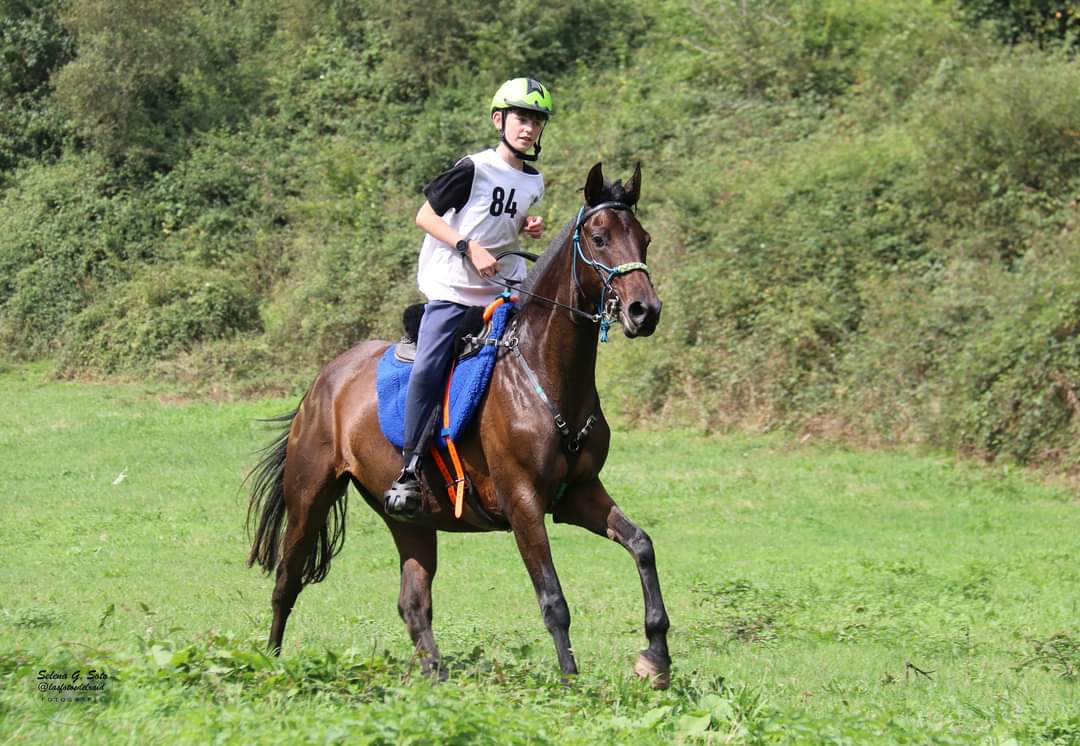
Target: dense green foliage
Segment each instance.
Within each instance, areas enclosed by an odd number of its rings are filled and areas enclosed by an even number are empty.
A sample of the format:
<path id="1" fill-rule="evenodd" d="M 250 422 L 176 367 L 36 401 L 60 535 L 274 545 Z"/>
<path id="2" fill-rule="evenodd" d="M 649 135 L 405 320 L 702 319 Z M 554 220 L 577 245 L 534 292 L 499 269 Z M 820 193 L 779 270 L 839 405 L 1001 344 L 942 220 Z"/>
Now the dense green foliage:
<path id="1" fill-rule="evenodd" d="M 63 30 L 58 17 L 59 3 L 54 0 L 0 0 L 0 187 L 4 184 L 7 173 L 19 165 L 39 160 L 50 161 L 60 152 L 68 127 L 64 117 L 51 97 L 50 74 L 71 60 L 73 52 L 72 38 Z"/>
<path id="2" fill-rule="evenodd" d="M 399 308 L 416 297 L 413 275 L 419 235 L 412 221 L 424 182 L 459 156 L 493 140 L 484 105 L 501 79 L 528 72 L 552 84 L 558 110 L 544 139 L 548 197 L 540 208 L 553 228 L 571 217 L 588 166 L 601 159 L 621 177 L 640 159 L 646 176 L 641 218 L 656 239 L 649 258 L 666 307 L 656 338 L 603 350 L 603 375 L 620 382 L 610 406 L 628 420 L 655 417 L 708 429 L 738 425 L 798 427 L 879 442 L 934 442 L 996 459 L 1080 464 L 1080 289 L 1075 282 L 1080 150 L 1080 67 L 1074 55 L 1079 8 L 1072 2 L 956 0 L 764 0 L 760 3 L 619 0 L 598 13 L 584 0 L 536 3 L 421 2 L 69 0 L 39 3 L 3 0 L 0 14 L 0 354 L 13 359 L 56 358 L 65 375 L 153 375 L 196 388 L 246 392 L 302 388 L 320 364 L 360 338 L 396 336 Z"/>
<path id="3" fill-rule="evenodd" d="M 1021 40 L 1029 40 L 1041 45 L 1053 45 L 1064 41 L 1075 46 L 1080 39 L 1080 4 L 1072 0 L 960 0 L 960 4 L 968 18 L 977 22 L 986 22 L 1000 40 L 1010 43 L 1015 43 Z"/>
<path id="4" fill-rule="evenodd" d="M 240 481 L 270 433 L 254 419 L 292 408 L 294 399 L 250 402 L 162 402 L 145 386 L 43 383 L 43 375 L 20 366 L 0 374 L 0 399 L 19 403 L 0 422 L 1 465 L 0 588 L 19 590 L 0 596 L 0 739 L 5 743 L 329 744 L 859 744 L 1075 744 L 1080 742 L 1080 621 L 1080 511 L 1069 490 L 1035 482 L 1020 468 L 982 468 L 936 455 L 850 449 L 778 436 L 703 436 L 682 432 L 615 432 L 603 481 L 626 512 L 650 532 L 671 625 L 672 687 L 654 692 L 630 673 L 634 657 L 644 643 L 641 587 L 632 557 L 616 543 L 568 524 L 549 525 L 552 548 L 573 620 L 571 634 L 581 674 L 570 684 L 560 684 L 554 648 L 511 535 L 440 534 L 433 628 L 451 676 L 443 686 L 422 680 L 397 608 L 399 561 L 386 526 L 354 492 L 349 501 L 347 540 L 325 582 L 304 589 L 292 614 L 281 658 L 265 656 L 273 579 L 243 565 L 248 546 Z M 106 673 L 102 693 L 82 693 L 89 701 L 54 701 L 38 689 L 40 670 L 62 675 Z"/>

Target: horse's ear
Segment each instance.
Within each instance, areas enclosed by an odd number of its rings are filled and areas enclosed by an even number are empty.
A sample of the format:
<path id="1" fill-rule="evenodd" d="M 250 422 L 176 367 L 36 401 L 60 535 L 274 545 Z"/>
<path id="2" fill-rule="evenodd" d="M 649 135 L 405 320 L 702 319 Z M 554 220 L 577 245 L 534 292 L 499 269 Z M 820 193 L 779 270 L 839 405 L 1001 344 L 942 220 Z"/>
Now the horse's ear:
<path id="1" fill-rule="evenodd" d="M 588 175 L 584 191 L 586 203 L 590 206 L 595 206 L 603 201 L 604 189 L 604 180 L 602 172 L 602 164 L 599 162 L 593 166 Z"/>
<path id="2" fill-rule="evenodd" d="M 630 205 L 636 205 L 640 196 L 641 178 L 641 164 L 637 162 L 633 175 L 624 187 L 626 202 Z"/>

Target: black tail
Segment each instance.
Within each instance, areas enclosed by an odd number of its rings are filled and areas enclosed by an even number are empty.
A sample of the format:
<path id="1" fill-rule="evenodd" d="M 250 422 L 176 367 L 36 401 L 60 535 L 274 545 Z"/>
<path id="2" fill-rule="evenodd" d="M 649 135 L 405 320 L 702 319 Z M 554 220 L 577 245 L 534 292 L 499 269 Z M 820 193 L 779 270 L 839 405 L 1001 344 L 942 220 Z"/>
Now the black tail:
<path id="1" fill-rule="evenodd" d="M 286 512 L 285 507 L 283 479 L 289 431 L 293 420 L 299 411 L 299 407 L 291 413 L 263 420 L 269 422 L 282 422 L 287 423 L 280 435 L 263 450 L 264 456 L 248 475 L 245 481 L 252 480 L 251 494 L 247 517 L 247 527 L 249 536 L 257 518 L 252 547 L 246 562 L 249 567 L 257 563 L 268 573 L 276 569 L 279 559 L 280 535 Z"/>
<path id="2" fill-rule="evenodd" d="M 252 547 L 246 562 L 249 567 L 257 563 L 268 573 L 275 571 L 280 560 L 280 541 L 286 510 L 283 480 L 289 434 L 292 422 L 299 412 L 299 405 L 295 411 L 262 421 L 287 423 L 280 435 L 263 450 L 264 456 L 246 478 L 252 481 L 251 495 L 247 518 L 248 534 L 257 520 Z M 326 522 L 319 530 L 319 535 L 306 561 L 302 576 L 303 584 L 321 582 L 328 573 L 331 560 L 342 548 L 345 536 L 347 505 L 347 490 L 342 490 L 340 495 L 334 502 Z"/>

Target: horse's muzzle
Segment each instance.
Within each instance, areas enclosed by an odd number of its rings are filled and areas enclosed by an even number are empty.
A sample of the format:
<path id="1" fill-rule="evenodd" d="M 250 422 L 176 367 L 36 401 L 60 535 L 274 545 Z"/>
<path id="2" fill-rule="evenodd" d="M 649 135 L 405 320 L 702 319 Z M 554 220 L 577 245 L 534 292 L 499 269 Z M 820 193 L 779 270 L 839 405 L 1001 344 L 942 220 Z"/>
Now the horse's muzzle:
<path id="1" fill-rule="evenodd" d="M 623 317 L 624 334 L 629 338 L 650 336 L 654 332 L 659 321 L 662 307 L 662 303 L 658 298 L 655 303 L 646 301 L 634 300 L 625 307 Z"/>

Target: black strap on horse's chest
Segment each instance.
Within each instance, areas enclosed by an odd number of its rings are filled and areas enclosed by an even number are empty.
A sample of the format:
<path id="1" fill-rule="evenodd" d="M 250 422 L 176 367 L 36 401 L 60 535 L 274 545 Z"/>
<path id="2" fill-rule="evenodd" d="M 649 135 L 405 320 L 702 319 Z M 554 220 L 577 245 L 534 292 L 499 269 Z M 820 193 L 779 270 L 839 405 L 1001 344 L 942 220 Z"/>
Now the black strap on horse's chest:
<path id="1" fill-rule="evenodd" d="M 515 354 L 516 358 L 520 363 L 528 378 L 533 390 L 548 409 L 556 427 L 562 435 L 563 444 L 569 453 L 574 454 L 580 451 L 581 445 L 592 429 L 597 420 L 596 414 L 590 414 L 582 428 L 575 434 L 571 435 L 571 430 L 565 418 L 543 389 L 538 377 L 522 353 L 516 337 L 512 332 L 517 328 L 515 323 L 504 346 Z"/>
<path id="2" fill-rule="evenodd" d="M 515 346 L 514 351 L 525 372 L 530 380 L 534 391 L 549 410 L 556 427 L 562 435 L 564 447 L 571 453 L 575 454 L 580 451 L 581 445 L 592 429 L 597 419 L 595 414 L 590 414 L 582 428 L 575 434 L 571 436 L 571 430 L 566 420 L 555 405 L 546 394 L 538 378 L 517 346 Z"/>

